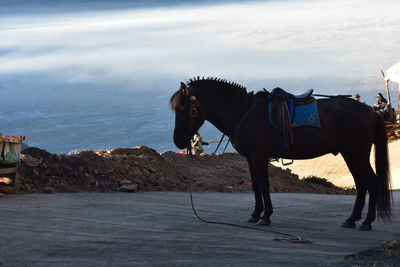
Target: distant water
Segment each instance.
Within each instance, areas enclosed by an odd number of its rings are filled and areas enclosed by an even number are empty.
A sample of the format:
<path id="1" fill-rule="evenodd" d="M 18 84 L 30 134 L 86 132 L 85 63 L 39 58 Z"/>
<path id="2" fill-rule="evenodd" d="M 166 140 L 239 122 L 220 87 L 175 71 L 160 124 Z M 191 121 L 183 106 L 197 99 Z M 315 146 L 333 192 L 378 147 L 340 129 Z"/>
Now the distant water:
<path id="1" fill-rule="evenodd" d="M 147 145 L 159 151 L 176 150 L 172 141 L 174 115 L 169 106 L 169 97 L 179 88 L 179 83 L 197 75 L 221 77 L 245 85 L 250 92 L 260 90 L 264 87 L 269 90 L 279 86 L 298 94 L 311 87 L 321 94 L 351 94 L 360 93 L 366 102 L 372 104 L 376 93 L 383 90 L 383 83 L 379 71 L 399 60 L 396 46 L 400 41 L 399 35 L 393 31 L 400 24 L 396 11 L 400 7 L 397 2 L 388 1 L 384 8 L 372 1 L 366 1 L 358 14 L 354 14 L 355 1 L 340 1 L 336 4 L 325 1 L 302 1 L 298 0 L 278 1 L 183 1 L 121 1 L 100 1 L 0 0 L 0 133 L 26 136 L 26 143 L 56 153 L 66 153 L 73 150 L 86 149 L 96 150 L 141 145 Z M 200 130 L 206 141 L 218 140 L 221 134 L 212 126 L 207 124 Z"/>
<path id="2" fill-rule="evenodd" d="M 26 143 L 31 146 L 41 147 L 52 152 L 65 153 L 73 150 L 86 149 L 92 149 L 97 150 L 140 145 L 146 145 L 161 151 L 173 148 L 171 144 L 171 133 L 173 125 L 173 115 L 169 108 L 168 100 L 170 92 L 158 90 L 158 88 L 137 89 L 127 90 L 116 84 L 101 85 L 93 83 L 87 84 L 67 85 L 57 84 L 50 90 L 45 90 L 41 92 L 40 88 L 28 90 L 35 81 L 29 80 L 24 84 L 23 79 L 13 84 L 21 85 L 22 89 L 14 91 L 10 94 L 2 94 L 2 99 L 7 101 L 0 107 L 1 127 L 3 133 L 21 135 L 27 135 Z"/>
<path id="3" fill-rule="evenodd" d="M 71 85 L 53 84 L 50 89 L 32 88 L 37 80 L 21 75 L 19 80 L 11 82 L 20 89 L 14 89 L 3 86 L 0 96 L 4 101 L 0 108 L 0 115 L 1 119 L 0 128 L 2 133 L 16 135 L 26 135 L 26 143 L 30 146 L 40 147 L 54 153 L 67 153 L 74 150 L 88 149 L 97 150 L 144 145 L 151 147 L 160 152 L 167 150 L 176 150 L 173 144 L 172 135 L 174 124 L 174 114 L 169 105 L 169 98 L 178 88 L 180 80 L 172 81 L 168 80 L 156 82 L 148 81 L 149 88 L 134 84 L 130 84 L 131 88 L 126 88 L 120 84 L 95 84 L 97 83 Z M 219 132 L 208 124 L 201 129 L 208 140 L 219 138 Z M 41 81 L 41 85 L 47 85 L 46 81 Z M 0 81 L 8 81 L 3 77 Z"/>

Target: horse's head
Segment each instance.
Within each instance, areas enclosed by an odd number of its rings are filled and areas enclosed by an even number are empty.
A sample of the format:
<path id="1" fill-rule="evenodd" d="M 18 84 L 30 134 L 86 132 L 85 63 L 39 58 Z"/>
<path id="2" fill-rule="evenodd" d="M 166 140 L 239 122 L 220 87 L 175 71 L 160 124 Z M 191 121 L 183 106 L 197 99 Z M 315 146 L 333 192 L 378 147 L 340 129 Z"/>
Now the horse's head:
<path id="1" fill-rule="evenodd" d="M 197 98 L 194 94 L 193 89 L 192 91 L 183 83 L 181 83 L 181 87 L 171 98 L 170 103 L 172 108 L 175 112 L 175 118 L 174 141 L 175 145 L 180 149 L 186 148 L 190 148 L 190 140 L 202 125 L 205 120 L 205 114 Z"/>

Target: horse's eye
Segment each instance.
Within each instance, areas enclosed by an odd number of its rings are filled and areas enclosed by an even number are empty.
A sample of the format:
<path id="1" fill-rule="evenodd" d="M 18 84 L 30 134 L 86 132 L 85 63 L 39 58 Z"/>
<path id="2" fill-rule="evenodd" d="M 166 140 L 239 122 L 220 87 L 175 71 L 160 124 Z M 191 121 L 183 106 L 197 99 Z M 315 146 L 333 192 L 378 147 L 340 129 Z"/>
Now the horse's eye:
<path id="1" fill-rule="evenodd" d="M 180 111 L 186 111 L 188 109 L 189 105 L 189 104 L 185 102 L 186 103 L 182 103 L 179 107 Z"/>
<path id="2" fill-rule="evenodd" d="M 180 105 L 179 107 L 180 111 L 185 111 L 186 109 L 186 105 Z"/>

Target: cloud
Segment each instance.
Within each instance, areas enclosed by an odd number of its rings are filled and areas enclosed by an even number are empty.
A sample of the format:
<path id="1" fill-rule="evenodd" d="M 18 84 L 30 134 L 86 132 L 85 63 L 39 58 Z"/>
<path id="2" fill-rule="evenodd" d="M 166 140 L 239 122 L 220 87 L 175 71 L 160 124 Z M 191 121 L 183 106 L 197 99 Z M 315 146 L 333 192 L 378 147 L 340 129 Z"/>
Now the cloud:
<path id="1" fill-rule="evenodd" d="M 59 70 L 59 75 L 68 76 L 70 81 L 99 79 L 99 73 L 106 79 L 128 79 L 144 76 L 179 76 L 208 75 L 234 77 L 239 80 L 286 79 L 337 79 L 361 81 L 370 80 L 376 76 L 378 82 L 380 68 L 389 66 L 397 60 L 397 45 L 400 41 L 398 31 L 400 23 L 397 12 L 400 8 L 400 1 L 385 1 L 385 5 L 372 1 L 341 1 L 290 1 L 224 5 L 211 7 L 175 8 L 151 10 L 102 11 L 90 13 L 69 13 L 23 16 L 16 15 L 2 21 L 0 35 L 0 73 L 53 72 Z"/>

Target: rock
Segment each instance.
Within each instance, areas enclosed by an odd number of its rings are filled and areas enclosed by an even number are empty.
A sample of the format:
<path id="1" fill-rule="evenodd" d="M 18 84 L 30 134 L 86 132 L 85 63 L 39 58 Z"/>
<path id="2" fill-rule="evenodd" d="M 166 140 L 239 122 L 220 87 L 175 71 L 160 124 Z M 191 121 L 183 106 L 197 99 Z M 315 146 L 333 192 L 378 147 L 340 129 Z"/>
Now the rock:
<path id="1" fill-rule="evenodd" d="M 132 176 L 135 177 L 142 177 L 143 175 L 141 171 L 140 172 L 139 168 L 135 167 L 132 172 Z"/>
<path id="2" fill-rule="evenodd" d="M 21 154 L 25 154 L 35 158 L 49 158 L 51 155 L 51 153 L 50 153 L 45 150 L 35 147 L 30 147 L 21 151 Z"/>
<path id="3" fill-rule="evenodd" d="M 27 192 L 31 192 L 32 190 L 31 191 L 31 186 L 29 184 L 25 183 L 23 186 L 23 187 Z"/>
<path id="4" fill-rule="evenodd" d="M 16 189 L 14 187 L 10 186 L 0 186 L 0 193 L 11 194 L 12 194 L 16 193 Z"/>
<path id="5" fill-rule="evenodd" d="M 20 157 L 22 161 L 26 164 L 31 167 L 36 167 L 40 165 L 42 161 L 42 159 L 39 159 L 31 156 L 27 154 L 21 154 Z"/>
<path id="6" fill-rule="evenodd" d="M 54 193 L 57 191 L 52 187 L 48 186 L 44 188 L 44 192 L 50 194 Z"/>
<path id="7" fill-rule="evenodd" d="M 142 172 L 145 177 L 147 177 L 151 174 L 150 173 L 147 169 L 143 168 Z"/>
<path id="8" fill-rule="evenodd" d="M 50 169 L 46 169 L 43 173 L 44 176 L 51 176 L 53 173 L 54 172 Z"/>
<path id="9" fill-rule="evenodd" d="M 119 191 L 124 192 L 134 192 L 138 190 L 138 185 L 136 184 L 124 184 L 126 185 L 122 185 L 119 189 Z"/>
<path id="10" fill-rule="evenodd" d="M 116 148 L 118 149 L 113 149 L 108 152 L 112 155 L 135 155 L 137 153 L 135 149 L 133 148 Z"/>
<path id="11" fill-rule="evenodd" d="M 0 193 L 0 198 L 3 198 L 5 195 L 6 194 Z"/>
<path id="12" fill-rule="evenodd" d="M 124 179 L 125 180 L 121 180 L 119 181 L 120 185 L 126 185 L 134 183 L 130 180 Z"/>

